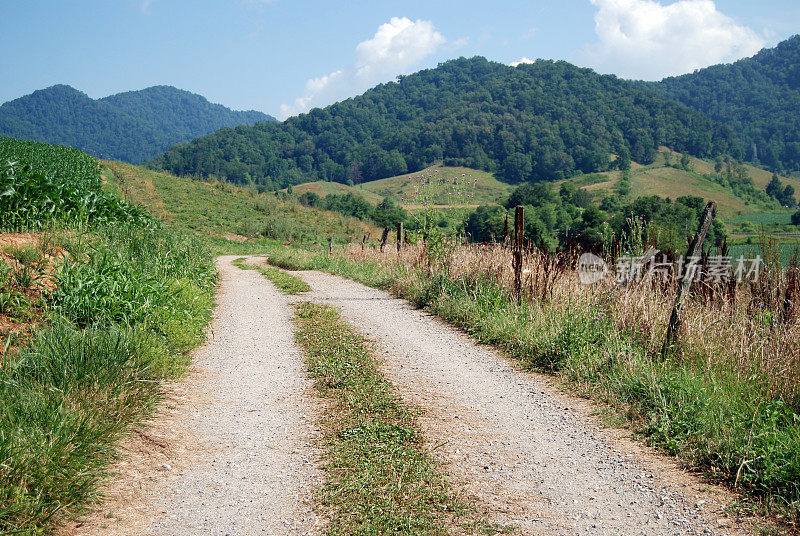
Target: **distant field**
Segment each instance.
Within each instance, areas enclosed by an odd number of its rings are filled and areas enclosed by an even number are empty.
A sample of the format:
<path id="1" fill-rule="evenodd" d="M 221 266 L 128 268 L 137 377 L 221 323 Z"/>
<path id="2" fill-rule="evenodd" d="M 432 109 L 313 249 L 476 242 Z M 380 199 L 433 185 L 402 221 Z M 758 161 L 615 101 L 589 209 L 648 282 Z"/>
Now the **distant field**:
<path id="1" fill-rule="evenodd" d="M 340 195 L 350 193 L 354 193 L 359 195 L 372 204 L 376 205 L 382 201 L 383 197 L 374 193 L 360 185 L 359 186 L 351 187 L 345 184 L 335 182 L 319 181 L 304 183 L 293 187 L 293 193 L 298 196 L 304 193 L 309 192 L 315 193 L 321 197 L 329 195 Z"/>
<path id="2" fill-rule="evenodd" d="M 746 222 L 750 222 L 756 225 L 787 225 L 791 224 L 792 211 L 787 211 L 783 212 L 779 212 L 757 213 L 737 216 L 730 219 L 728 223 L 738 224 Z"/>
<path id="3" fill-rule="evenodd" d="M 471 205 L 499 204 L 505 201 L 515 186 L 498 181 L 491 173 L 462 167 L 432 166 L 421 171 L 364 183 L 352 187 L 339 183 L 317 181 L 301 184 L 293 187 L 293 193 L 300 194 L 309 191 L 316 193 L 321 196 L 332 194 L 342 194 L 350 192 L 360 195 L 372 204 L 377 204 L 385 197 L 391 197 L 408 209 L 412 209 L 419 206 L 419 202 L 413 197 L 413 185 L 417 176 L 433 174 L 436 169 L 439 175 L 446 178 L 459 177 L 465 174 L 474 179 L 478 179 L 471 188 L 471 197 L 469 203 L 464 203 Z M 439 202 L 444 205 L 449 204 L 443 197 Z"/>
<path id="4" fill-rule="evenodd" d="M 733 191 L 713 181 L 702 178 L 703 174 L 714 172 L 714 162 L 691 157 L 689 163 L 690 171 L 665 166 L 668 150 L 664 147 L 653 164 L 646 166 L 632 164 L 630 200 L 643 196 L 657 195 L 674 199 L 686 195 L 700 196 L 718 203 L 720 217 L 732 226 L 749 221 L 756 225 L 775 226 L 790 224 L 790 212 L 783 209 L 772 209 L 762 204 L 751 203 L 735 195 Z M 491 173 L 460 167 L 433 166 L 422 171 L 365 183 L 352 187 L 338 183 L 322 182 L 310 182 L 293 187 L 295 195 L 311 190 L 321 196 L 351 192 L 360 195 L 374 205 L 387 196 L 393 197 L 409 210 L 417 210 L 423 207 L 413 197 L 413 185 L 421 174 L 430 175 L 436 168 L 442 176 L 460 176 L 463 172 L 478 180 L 469 203 L 460 206 L 475 206 L 489 204 L 502 204 L 515 187 L 497 180 Z M 574 176 L 569 179 L 553 182 L 553 188 L 557 191 L 566 180 L 592 193 L 596 202 L 609 195 L 615 196 L 622 175 L 620 170 Z M 748 165 L 747 170 L 757 189 L 763 190 L 772 176 L 771 172 Z M 800 176 L 791 178 L 781 177 L 783 184 L 792 184 L 800 193 Z M 678 163 L 681 157 L 680 153 L 669 152 L 669 163 Z M 441 199 L 438 206 L 447 205 L 445 200 Z"/>
<path id="5" fill-rule="evenodd" d="M 764 256 L 761 248 L 757 243 L 759 238 L 753 238 L 753 244 L 737 244 L 729 247 L 729 255 L 734 258 L 741 256 L 748 258 L 754 258 L 757 256 Z M 800 260 L 800 243 L 794 243 L 788 242 L 786 243 L 780 243 L 776 245 L 779 255 L 779 260 L 781 264 L 786 265 L 797 255 Z"/>

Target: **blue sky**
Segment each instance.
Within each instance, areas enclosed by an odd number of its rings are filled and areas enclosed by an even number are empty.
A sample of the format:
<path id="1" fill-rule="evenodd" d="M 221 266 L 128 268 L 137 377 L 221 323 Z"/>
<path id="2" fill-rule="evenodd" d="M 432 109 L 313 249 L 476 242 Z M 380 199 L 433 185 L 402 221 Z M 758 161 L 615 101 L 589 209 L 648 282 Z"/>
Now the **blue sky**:
<path id="1" fill-rule="evenodd" d="M 658 79 L 715 63 L 733 61 L 800 32 L 800 4 L 795 0 L 603 0 L 522 1 L 508 0 L 446 2 L 407 0 L 333 2 L 318 0 L 64 0 L 42 1 L 2 0 L 4 18 L 0 41 L 0 103 L 57 83 L 69 84 L 95 98 L 164 83 L 195 92 L 235 109 L 257 109 L 281 118 L 360 93 L 375 84 L 455 57 L 480 55 L 505 63 L 537 59 L 562 59 L 628 78 Z"/>

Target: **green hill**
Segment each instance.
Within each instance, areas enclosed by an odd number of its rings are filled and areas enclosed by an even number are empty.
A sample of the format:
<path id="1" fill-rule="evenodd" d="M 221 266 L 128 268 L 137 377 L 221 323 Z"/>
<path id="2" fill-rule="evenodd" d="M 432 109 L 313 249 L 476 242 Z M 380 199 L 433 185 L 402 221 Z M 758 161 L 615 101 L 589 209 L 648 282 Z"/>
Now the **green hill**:
<path id="1" fill-rule="evenodd" d="M 415 173 L 405 174 L 351 186 L 334 182 L 319 181 L 304 183 L 293 187 L 293 194 L 300 195 L 306 192 L 312 192 L 322 197 L 332 194 L 343 194 L 352 193 L 360 196 L 375 206 L 386 197 L 392 198 L 406 208 L 417 208 L 421 201 L 415 200 L 413 185 L 419 182 L 418 176 L 433 174 L 436 169 L 442 177 L 453 177 L 465 174 L 478 180 L 471 189 L 469 201 L 465 198 L 460 200 L 460 205 L 500 204 L 505 201 L 513 189 L 512 185 L 498 181 L 491 173 L 464 167 L 442 166 L 432 166 Z M 450 202 L 443 193 L 434 203 L 438 206 L 446 206 Z"/>
<path id="2" fill-rule="evenodd" d="M 233 111 L 221 105 L 208 102 L 204 97 L 169 86 L 157 86 L 137 91 L 126 92 L 96 100 L 67 85 L 56 85 L 8 102 L 0 106 L 0 135 L 71 146 L 102 158 L 118 159 L 130 162 L 140 162 L 151 159 L 176 143 L 187 141 L 222 128 L 274 119 L 260 112 L 243 112 Z"/>
<path id="3" fill-rule="evenodd" d="M 764 49 L 756 55 L 730 64 L 712 66 L 684 76 L 668 78 L 656 83 L 646 83 L 646 86 L 702 112 L 712 119 L 730 126 L 742 141 L 744 153 L 740 156 L 751 162 L 757 162 L 769 168 L 800 171 L 800 44 L 800 36 L 795 36 L 770 49 Z"/>
<path id="4" fill-rule="evenodd" d="M 741 166 L 744 176 L 751 180 L 756 196 L 746 194 L 719 176 L 726 174 L 724 169 L 719 175 L 715 170 L 715 161 L 689 157 L 686 170 L 676 165 L 682 156 L 662 147 L 656 162 L 646 166 L 633 166 L 630 173 L 630 192 L 626 197 L 631 200 L 641 197 L 654 195 L 664 198 L 676 199 L 681 196 L 697 196 L 718 202 L 719 216 L 728 223 L 729 230 L 734 231 L 745 221 L 750 221 L 758 226 L 762 223 L 777 224 L 788 224 L 794 210 L 785 208 L 764 194 L 773 174 L 763 169 L 746 164 Z M 618 198 L 622 175 L 619 170 L 576 177 L 568 180 L 591 193 L 596 204 L 607 196 Z M 790 185 L 800 192 L 800 178 L 781 176 L 779 178 L 784 185 Z M 557 190 L 564 181 L 557 181 L 554 185 Z"/>
<path id="5" fill-rule="evenodd" d="M 305 207 L 293 199 L 282 199 L 271 193 L 259 193 L 250 188 L 243 188 L 217 181 L 203 182 L 154 171 L 142 167 L 115 161 L 104 161 L 103 175 L 107 188 L 116 191 L 129 202 L 145 207 L 150 213 L 170 226 L 199 235 L 216 246 L 217 252 L 244 251 L 249 247 L 258 247 L 252 240 L 243 244 L 249 238 L 265 238 L 297 242 L 326 241 L 332 235 L 339 242 L 366 232 L 376 236 L 379 231 L 373 226 L 353 218 L 327 211 Z"/>
<path id="6" fill-rule="evenodd" d="M 416 172 L 435 162 L 490 171 L 507 183 L 567 177 L 610 169 L 610 153 L 629 153 L 635 162 L 651 163 L 660 145 L 704 157 L 741 151 L 741 147 L 729 128 L 717 125 L 700 113 L 637 84 L 562 62 L 544 61 L 512 67 L 477 57 L 456 59 L 373 88 L 362 95 L 291 118 L 279 124 L 260 123 L 251 127 L 224 130 L 172 148 L 153 162 L 153 166 L 181 175 L 223 178 L 238 184 L 253 183 L 273 188 L 316 181 L 365 182 Z"/>

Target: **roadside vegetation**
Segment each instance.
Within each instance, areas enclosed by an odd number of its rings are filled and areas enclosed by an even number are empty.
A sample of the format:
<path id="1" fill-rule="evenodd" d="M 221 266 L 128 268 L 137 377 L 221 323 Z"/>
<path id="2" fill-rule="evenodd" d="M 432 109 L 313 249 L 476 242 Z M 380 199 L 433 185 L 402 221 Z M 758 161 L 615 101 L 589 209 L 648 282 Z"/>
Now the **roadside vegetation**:
<path id="1" fill-rule="evenodd" d="M 99 163 L 73 149 L 13 140 L 15 164 L 4 168 L 3 180 L 13 176 L 3 194 L 0 246 L 0 440 L 0 533 L 39 534 L 50 532 L 63 521 L 79 515 L 100 498 L 100 486 L 117 454 L 116 442 L 148 415 L 163 395 L 162 381 L 180 375 L 188 363 L 188 352 L 203 340 L 212 304 L 215 273 L 208 249 L 193 237 L 168 230 L 144 212 L 101 190 Z"/>
<path id="2" fill-rule="evenodd" d="M 269 256 L 271 264 L 290 269 L 318 269 L 341 275 L 404 297 L 456 324 L 480 341 L 497 346 L 529 368 L 555 374 L 576 391 L 604 403 L 637 434 L 669 454 L 678 456 L 684 464 L 740 491 L 792 525 L 797 524 L 800 501 L 800 358 L 797 336 L 800 330 L 796 299 L 786 303 L 781 296 L 796 291 L 800 277 L 797 266 L 782 268 L 774 261 L 766 267 L 757 285 L 742 285 L 732 293 L 697 291 L 686 307 L 679 352 L 662 358 L 660 352 L 675 288 L 642 283 L 618 288 L 610 281 L 594 285 L 581 285 L 571 263 L 534 251 L 525 252 L 523 290 L 520 301 L 514 294 L 510 251 L 501 247 L 465 246 L 430 241 L 405 248 L 400 255 L 351 245 L 330 255 L 289 248 L 276 248 Z"/>

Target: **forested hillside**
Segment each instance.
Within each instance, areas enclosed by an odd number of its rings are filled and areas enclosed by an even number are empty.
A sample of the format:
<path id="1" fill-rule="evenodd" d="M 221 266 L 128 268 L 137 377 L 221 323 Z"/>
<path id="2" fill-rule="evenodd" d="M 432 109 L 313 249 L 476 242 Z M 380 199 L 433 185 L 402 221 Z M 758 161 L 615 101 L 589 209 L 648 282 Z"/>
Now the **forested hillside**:
<path id="1" fill-rule="evenodd" d="M 87 152 L 95 156 L 133 162 L 140 162 L 151 159 L 174 144 L 207 134 L 220 128 L 274 119 L 260 112 L 249 111 L 243 112 L 233 111 L 221 105 L 208 102 L 204 97 L 169 86 L 157 86 L 138 91 L 126 92 L 96 100 L 67 85 L 57 85 L 0 105 L 0 135 L 71 146 Z"/>
<path id="2" fill-rule="evenodd" d="M 512 183 L 563 178 L 577 174 L 607 170 L 614 165 L 612 154 L 622 154 L 622 161 L 652 162 L 660 145 L 703 157 L 725 154 L 739 155 L 744 151 L 730 128 L 716 124 L 700 113 L 631 82 L 579 68 L 565 62 L 542 61 L 514 68 L 479 57 L 457 59 L 374 88 L 362 95 L 291 118 L 280 124 L 260 123 L 254 126 L 224 129 L 186 144 L 177 145 L 154 161 L 154 166 L 177 174 L 220 177 L 236 183 L 254 183 L 270 187 L 283 187 L 312 180 L 370 181 L 418 170 L 435 161 L 496 172 L 499 178 Z"/>
<path id="3" fill-rule="evenodd" d="M 800 36 L 796 36 L 771 49 L 764 49 L 755 56 L 725 65 L 717 65 L 689 74 L 645 85 L 669 97 L 700 110 L 714 120 L 724 123 L 733 128 L 743 143 L 745 149 L 744 158 L 776 170 L 800 170 L 800 61 Z"/>

